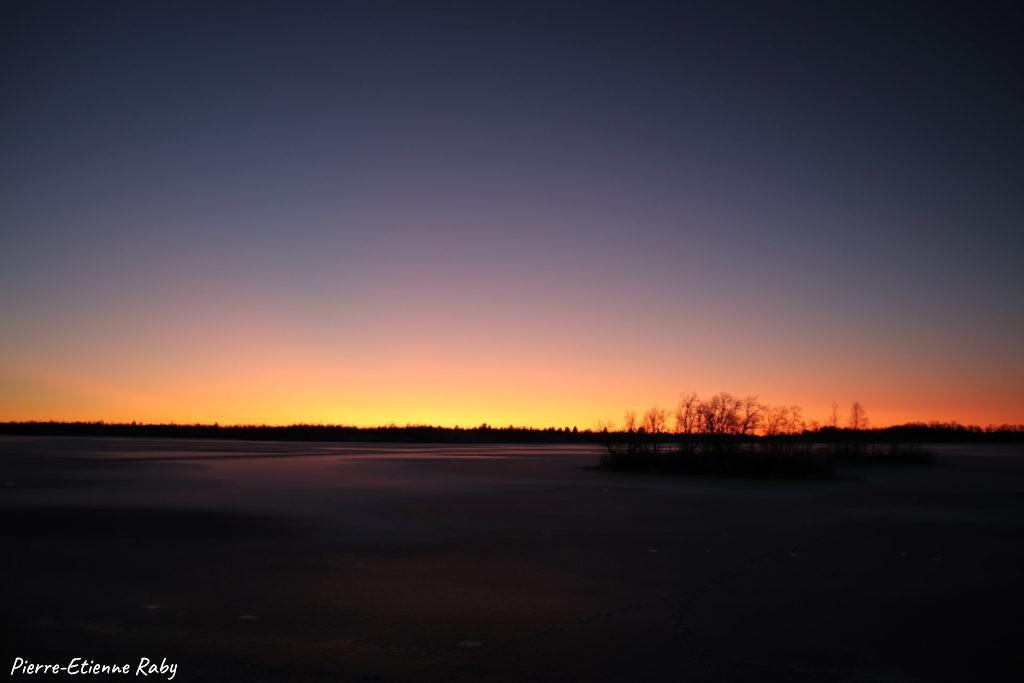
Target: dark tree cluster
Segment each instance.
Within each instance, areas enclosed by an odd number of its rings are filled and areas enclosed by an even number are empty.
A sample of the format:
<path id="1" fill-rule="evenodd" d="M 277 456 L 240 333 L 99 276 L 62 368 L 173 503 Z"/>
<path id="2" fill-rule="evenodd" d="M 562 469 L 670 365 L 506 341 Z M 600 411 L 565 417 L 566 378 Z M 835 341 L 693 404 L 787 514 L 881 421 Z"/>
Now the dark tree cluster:
<path id="1" fill-rule="evenodd" d="M 839 406 L 836 402 L 825 425 L 805 418 L 800 405 L 775 406 L 760 402 L 756 396 L 739 397 L 724 391 L 705 399 L 694 393 L 682 394 L 673 412 L 656 406 L 639 415 L 634 411 L 626 411 L 621 431 L 608 424 L 602 430 L 607 451 L 600 464 L 607 469 L 763 477 L 818 478 L 833 476 L 837 464 L 866 464 L 871 463 L 924 464 L 933 462 L 932 454 L 918 444 L 944 442 L 991 442 L 1024 440 L 1024 426 L 1017 425 L 983 428 L 949 423 L 912 424 L 871 429 L 867 411 L 859 401 L 853 401 L 843 422 Z"/>
<path id="2" fill-rule="evenodd" d="M 319 424 L 299 424 L 283 426 L 253 425 L 183 424 L 168 423 L 162 424 L 88 422 L 24 421 L 0 423 L 0 435 L 75 436 L 101 437 L 220 439 L 271 441 L 349 442 L 452 443 L 598 443 L 598 435 L 590 430 L 581 430 L 574 426 L 541 428 L 518 427 L 514 426 L 494 427 L 485 423 L 475 427 L 445 427 L 426 425 L 388 425 L 373 427 Z"/>

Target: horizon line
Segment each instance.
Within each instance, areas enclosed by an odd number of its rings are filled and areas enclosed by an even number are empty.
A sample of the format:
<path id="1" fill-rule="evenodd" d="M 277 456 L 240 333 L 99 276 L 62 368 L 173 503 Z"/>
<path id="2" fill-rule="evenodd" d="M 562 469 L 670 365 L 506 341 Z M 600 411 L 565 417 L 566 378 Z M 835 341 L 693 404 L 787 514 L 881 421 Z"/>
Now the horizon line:
<path id="1" fill-rule="evenodd" d="M 475 425 L 415 423 L 400 424 L 396 422 L 368 425 L 316 422 L 266 423 L 179 422 L 174 420 L 159 422 L 125 421 L 110 421 L 103 419 L 84 419 L 68 420 L 46 419 L 28 419 L 20 420 L 0 419 L 0 427 L 42 425 L 65 426 L 152 427 L 198 428 L 209 429 L 262 429 L 267 430 L 297 428 L 364 430 L 387 430 L 426 429 L 460 431 L 545 431 L 589 433 L 593 434 L 645 432 L 643 426 L 636 430 L 620 428 L 567 425 L 534 426 L 509 424 L 501 425 L 485 421 Z M 963 423 L 957 420 L 946 421 L 936 420 L 913 420 L 903 422 L 857 428 L 819 424 L 815 426 L 807 425 L 797 433 L 812 433 L 824 431 L 877 431 L 896 428 L 958 429 L 988 431 L 1024 431 L 1024 423 Z M 675 429 L 665 429 L 654 433 L 668 435 L 683 433 Z M 706 432 L 693 432 L 692 435 L 700 435 Z"/>

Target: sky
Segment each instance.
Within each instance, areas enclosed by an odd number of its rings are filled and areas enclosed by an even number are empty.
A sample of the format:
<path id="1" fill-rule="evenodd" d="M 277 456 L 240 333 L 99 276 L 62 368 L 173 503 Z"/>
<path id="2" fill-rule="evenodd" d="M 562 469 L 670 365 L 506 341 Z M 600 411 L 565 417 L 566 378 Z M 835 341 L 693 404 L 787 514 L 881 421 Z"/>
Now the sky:
<path id="1" fill-rule="evenodd" d="M 652 405 L 672 407 L 680 392 L 754 394 L 769 404 L 800 404 L 816 420 L 859 399 L 874 425 L 933 419 L 983 424 L 1024 422 L 1024 97 L 1020 83 L 1022 18 L 1013 3 L 625 2 L 25 2 L 4 2 L 0 19 L 0 419 L 285 423 L 591 426 Z"/>

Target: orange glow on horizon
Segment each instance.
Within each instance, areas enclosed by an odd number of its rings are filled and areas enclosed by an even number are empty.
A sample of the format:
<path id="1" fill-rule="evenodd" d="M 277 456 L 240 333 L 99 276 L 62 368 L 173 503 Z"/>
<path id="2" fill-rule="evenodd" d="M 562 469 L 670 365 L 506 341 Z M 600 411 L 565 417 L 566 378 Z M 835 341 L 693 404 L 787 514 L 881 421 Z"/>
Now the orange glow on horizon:
<path id="1" fill-rule="evenodd" d="M 826 423 L 833 399 L 839 403 L 843 421 L 853 399 L 865 405 L 872 426 L 936 420 L 982 425 L 1024 422 L 1024 370 L 996 356 L 960 350 L 960 359 L 950 358 L 950 351 L 876 333 L 855 336 L 840 326 L 793 339 L 784 326 L 768 327 L 760 319 L 707 315 L 702 320 L 715 334 L 692 334 L 686 320 L 653 320 L 659 327 L 649 334 L 627 326 L 608 326 L 600 312 L 532 308 L 501 315 L 475 300 L 433 298 L 399 310 L 383 310 L 354 323 L 343 317 L 326 320 L 292 306 L 262 302 L 247 309 L 209 302 L 187 308 L 168 305 L 160 317 L 77 320 L 73 316 L 0 345 L 0 420 L 85 420 L 276 425 L 314 423 L 374 426 L 393 423 L 456 426 L 596 427 L 600 421 L 621 424 L 625 410 L 643 411 L 654 404 L 671 410 L 684 390 L 707 397 L 724 390 L 739 396 L 753 394 L 769 405 L 801 405 L 805 419 Z M 759 339 L 755 354 L 746 340 Z"/>
<path id="2" fill-rule="evenodd" d="M 801 405 L 806 421 L 828 422 L 833 396 L 840 405 L 840 419 L 845 422 L 850 403 L 856 399 L 866 406 L 872 427 L 937 420 L 982 425 L 1024 422 L 1017 397 L 987 390 L 970 402 L 958 403 L 961 386 L 954 379 L 904 386 L 897 380 L 871 382 L 855 376 L 838 378 L 847 391 L 829 391 L 827 378 L 802 385 L 782 377 L 771 383 L 762 375 L 746 391 L 734 375 L 726 385 L 703 377 L 687 385 L 685 378 L 698 373 L 684 367 L 666 374 L 625 367 L 613 377 L 599 371 L 599 359 L 552 359 L 545 365 L 527 357 L 503 364 L 485 357 L 452 359 L 421 352 L 402 355 L 385 354 L 352 367 L 311 357 L 302 363 L 276 364 L 263 354 L 190 364 L 182 368 L 140 368 L 128 358 L 97 369 L 44 365 L 26 360 L 0 366 L 6 390 L 0 400 L 0 420 L 31 420 L 288 425 L 301 423 L 338 424 L 363 427 L 397 424 L 473 427 L 485 423 L 496 426 L 593 428 L 610 421 L 620 426 L 626 409 L 641 412 L 654 404 L 672 410 L 681 391 L 695 391 L 705 398 L 724 389 L 739 396 L 754 394 L 770 405 Z M 757 388 L 774 385 L 774 391 Z"/>

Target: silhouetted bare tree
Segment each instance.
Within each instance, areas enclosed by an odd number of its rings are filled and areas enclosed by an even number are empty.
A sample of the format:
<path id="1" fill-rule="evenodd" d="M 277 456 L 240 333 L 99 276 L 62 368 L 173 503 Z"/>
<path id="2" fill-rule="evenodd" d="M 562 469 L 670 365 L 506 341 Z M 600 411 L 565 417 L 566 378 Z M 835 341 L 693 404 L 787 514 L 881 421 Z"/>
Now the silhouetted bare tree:
<path id="1" fill-rule="evenodd" d="M 665 432 L 669 425 L 669 415 L 664 409 L 655 407 L 647 409 L 647 412 L 643 414 L 643 430 L 649 434 L 661 434 Z M 658 443 L 656 439 L 651 444 L 651 450 L 656 454 L 659 450 Z"/>
<path id="2" fill-rule="evenodd" d="M 765 416 L 763 434 L 767 436 L 774 436 L 798 434 L 805 430 L 806 426 L 803 420 L 802 408 L 797 405 L 788 406 L 765 407 Z"/>
<path id="3" fill-rule="evenodd" d="M 688 394 L 681 394 L 679 403 L 675 412 L 675 429 L 676 433 L 687 435 L 691 435 L 697 433 L 700 427 L 700 417 L 699 413 L 700 405 L 700 400 L 696 393 L 692 392 Z"/>
<path id="4" fill-rule="evenodd" d="M 713 435 L 737 435 L 741 421 L 740 411 L 744 402 L 727 392 L 722 392 L 700 404 L 700 421 L 704 432 Z"/>
<path id="5" fill-rule="evenodd" d="M 770 437 L 777 436 L 789 433 L 791 428 L 791 423 L 789 409 L 784 406 L 765 406 L 765 413 L 764 427 L 763 431 L 764 435 Z"/>
<path id="6" fill-rule="evenodd" d="M 790 433 L 795 434 L 805 431 L 806 427 L 803 417 L 802 407 L 794 404 L 790 406 L 789 410 L 790 414 Z"/>
<path id="7" fill-rule="evenodd" d="M 637 425 L 637 416 L 635 411 L 629 410 L 624 415 L 624 431 L 628 433 L 632 433 L 636 431 Z"/>
<path id="8" fill-rule="evenodd" d="M 644 414 L 641 423 L 641 431 L 645 432 L 650 435 L 658 435 L 666 432 L 668 423 L 668 413 L 664 409 L 655 406 L 648 409 Z M 660 450 L 659 440 L 655 439 L 650 442 L 649 447 L 652 452 L 657 454 Z"/>
<path id="9" fill-rule="evenodd" d="M 868 420 L 866 412 L 863 407 L 858 401 L 854 401 L 851 407 L 848 424 L 851 429 L 858 430 L 865 429 L 868 425 Z"/>
<path id="10" fill-rule="evenodd" d="M 646 432 L 650 434 L 660 434 L 665 432 L 667 427 L 667 413 L 664 409 L 657 407 L 652 407 L 646 411 L 643 417 L 642 425 Z"/>
<path id="11" fill-rule="evenodd" d="M 829 422 L 829 426 L 830 426 L 834 429 L 838 429 L 840 420 L 839 413 L 839 404 L 833 400 L 832 405 L 832 410 Z"/>
<path id="12" fill-rule="evenodd" d="M 755 434 L 762 426 L 764 414 L 764 406 L 758 402 L 758 397 L 749 395 L 742 399 L 739 414 L 738 433 L 745 436 L 750 436 Z"/>

